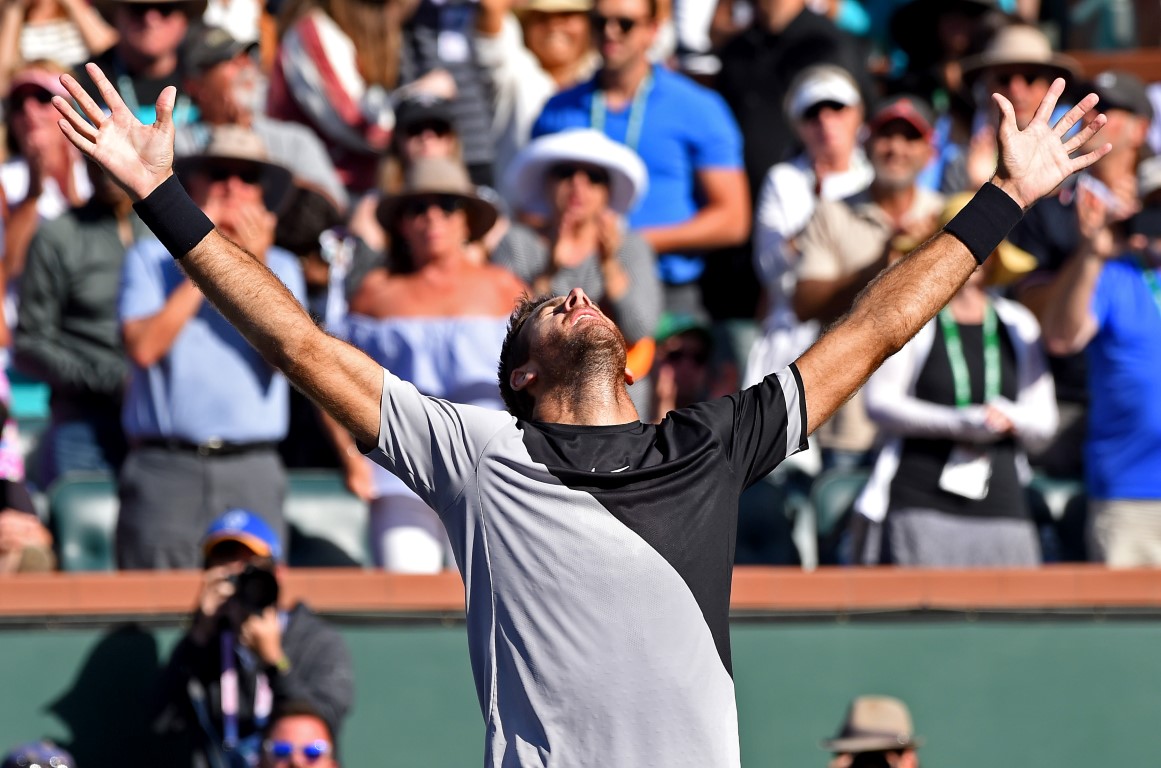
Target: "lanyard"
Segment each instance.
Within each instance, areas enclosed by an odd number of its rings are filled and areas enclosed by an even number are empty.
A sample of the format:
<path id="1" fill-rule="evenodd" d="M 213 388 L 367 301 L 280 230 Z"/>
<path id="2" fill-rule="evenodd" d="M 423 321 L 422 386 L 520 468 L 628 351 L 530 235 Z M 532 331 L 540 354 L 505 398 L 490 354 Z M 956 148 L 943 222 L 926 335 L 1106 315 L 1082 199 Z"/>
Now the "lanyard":
<path id="1" fill-rule="evenodd" d="M 956 406 L 961 408 L 972 404 L 970 378 L 957 323 L 952 316 L 949 308 L 945 307 L 938 315 L 945 339 L 945 343 L 954 383 Z M 998 320 L 993 306 L 989 303 L 986 308 L 983 324 L 984 359 L 984 403 L 988 402 L 1000 396 L 1001 362 L 998 335 Z"/>
<path id="2" fill-rule="evenodd" d="M 653 77 L 651 71 L 639 85 L 631 103 L 624 144 L 636 152 L 639 144 L 647 105 L 647 100 L 653 86 Z M 600 132 L 604 133 L 607 114 L 607 104 L 605 95 L 602 90 L 598 89 L 593 92 L 590 119 L 591 127 Z"/>
<path id="3" fill-rule="evenodd" d="M 1155 270 L 1149 268 L 1143 259 L 1136 257 L 1136 260 L 1141 270 L 1142 275 L 1150 291 L 1159 311 L 1161 311 L 1161 285 L 1158 280 Z"/>

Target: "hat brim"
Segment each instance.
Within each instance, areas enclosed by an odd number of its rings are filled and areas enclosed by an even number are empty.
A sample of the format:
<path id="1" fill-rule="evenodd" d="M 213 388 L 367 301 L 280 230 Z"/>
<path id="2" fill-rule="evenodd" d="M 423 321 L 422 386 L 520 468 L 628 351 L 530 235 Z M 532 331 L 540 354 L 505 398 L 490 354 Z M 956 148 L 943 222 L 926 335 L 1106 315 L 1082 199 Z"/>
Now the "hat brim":
<path id="1" fill-rule="evenodd" d="M 576 132 L 563 132 L 541 138 L 529 144 L 514 160 L 507 175 L 505 186 L 516 209 L 544 216 L 551 213 L 549 197 L 546 193 L 549 171 L 553 166 L 564 163 L 576 163 L 602 168 L 609 174 L 609 207 L 620 215 L 627 215 L 645 194 L 648 186 L 647 175 L 644 164 L 632 150 L 611 140 L 601 141 L 599 147 L 595 141 L 587 141 Z"/>
<path id="2" fill-rule="evenodd" d="M 202 546 L 203 557 L 208 556 L 212 549 L 219 544 L 229 541 L 242 544 L 261 557 L 273 557 L 271 549 L 267 542 L 256 536 L 237 531 L 229 531 L 210 536 L 205 539 Z"/>
<path id="3" fill-rule="evenodd" d="M 997 247 L 993 255 L 992 270 L 988 280 L 989 285 L 1002 286 L 1009 285 L 1037 268 L 1038 262 L 1032 254 L 1004 240 Z"/>
<path id="4" fill-rule="evenodd" d="M 1078 77 L 1082 69 L 1078 61 L 1064 54 L 1053 54 L 1048 61 L 1030 61 L 1019 56 L 981 54 L 961 59 L 962 76 L 969 87 L 989 70 L 1006 67 L 1018 67 L 1041 70 L 1054 79 L 1058 77 L 1071 81 Z"/>
<path id="5" fill-rule="evenodd" d="M 263 202 L 268 211 L 277 215 L 281 213 L 290 199 L 293 177 L 290 171 L 283 166 L 263 160 L 217 155 L 187 155 L 176 159 L 174 163 L 175 171 L 181 179 L 186 179 L 208 167 L 245 167 L 259 170 L 259 183 L 263 191 Z"/>
<path id="6" fill-rule="evenodd" d="M 912 749 L 922 746 L 923 740 L 917 737 L 913 737 L 906 741 L 902 742 L 895 738 L 883 735 L 874 735 L 870 736 L 861 736 L 843 737 L 825 740 L 821 742 L 822 748 L 833 753 L 857 753 L 893 750 Z"/>
<path id="7" fill-rule="evenodd" d="M 382 227 L 389 231 L 396 229 L 402 204 L 409 200 L 437 195 L 449 195 L 457 198 L 462 202 L 468 223 L 470 241 L 480 240 L 492 229 L 498 218 L 498 211 L 493 205 L 479 197 L 452 190 L 429 189 L 392 195 L 381 199 L 376 210 L 377 219 Z"/>

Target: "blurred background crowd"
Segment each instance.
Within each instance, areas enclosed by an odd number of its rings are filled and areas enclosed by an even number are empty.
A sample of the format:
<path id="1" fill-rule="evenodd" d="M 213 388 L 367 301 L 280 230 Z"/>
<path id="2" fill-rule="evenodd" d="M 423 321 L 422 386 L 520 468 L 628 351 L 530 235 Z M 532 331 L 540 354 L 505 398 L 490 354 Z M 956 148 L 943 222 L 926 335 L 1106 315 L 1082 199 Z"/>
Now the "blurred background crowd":
<path id="1" fill-rule="evenodd" d="M 150 122 L 161 89 L 176 85 L 177 174 L 219 229 L 264 261 L 324 327 L 433 396 L 500 409 L 495 367 L 506 319 L 517 296 L 584 288 L 620 326 L 630 347 L 631 394 L 644 421 L 753 383 L 795 360 L 878 272 L 934 234 L 995 169 L 998 91 L 1025 124 L 1056 76 L 1070 85 L 1058 112 L 1090 89 L 1099 93 L 1113 152 L 1036 206 L 946 308 L 812 439 L 812 446 L 746 494 L 739 524 L 738 563 L 1029 567 L 1043 562 L 1093 560 L 1124 566 L 1161 563 L 1161 399 L 1152 383 L 1161 361 L 1161 129 L 1154 118 L 1161 90 L 1128 68 L 1088 69 L 1067 51 L 1145 50 L 1159 39 L 1161 8 L 1147 2 L 1033 0 L 310 0 L 4 0 L 0 13 L 0 85 L 6 141 L 0 173 L 3 285 L 0 570 L 203 568 L 205 530 L 226 510 L 246 509 L 286 542 L 290 565 L 312 564 L 288 515 L 305 472 L 340 478 L 346 497 L 364 505 L 351 563 L 422 574 L 454 567 L 438 517 L 397 480 L 365 459 L 352 438 L 297 393 L 209 305 L 135 216 L 128 198 L 63 139 L 51 100 L 70 71 L 101 101 L 82 64 L 98 62 L 142 121 Z M 86 488 L 105 494 L 113 511 L 97 525 L 77 511 Z"/>

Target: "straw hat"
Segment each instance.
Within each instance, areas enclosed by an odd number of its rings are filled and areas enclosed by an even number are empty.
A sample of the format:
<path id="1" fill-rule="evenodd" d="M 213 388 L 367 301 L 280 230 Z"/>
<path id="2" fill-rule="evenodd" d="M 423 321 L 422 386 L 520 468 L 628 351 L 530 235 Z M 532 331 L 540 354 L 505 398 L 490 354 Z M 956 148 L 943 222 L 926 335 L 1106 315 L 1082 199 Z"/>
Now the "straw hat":
<path id="1" fill-rule="evenodd" d="M 257 133 L 245 127 L 230 124 L 213 127 L 209 142 L 203 151 L 197 154 L 179 157 L 174 161 L 174 167 L 179 177 L 184 179 L 207 168 L 222 167 L 256 170 L 262 190 L 265 207 L 272 213 L 280 213 L 291 195 L 292 174 L 286 167 L 270 161 L 263 141 Z"/>
<path id="2" fill-rule="evenodd" d="M 492 204 L 479 197 L 462 163 L 445 158 L 431 157 L 416 160 L 406 174 L 403 191 L 398 194 L 386 196 L 380 201 L 376 212 L 378 220 L 385 229 L 392 230 L 397 223 L 402 203 L 412 199 L 433 195 L 452 195 L 462 202 L 468 220 L 469 240 L 474 241 L 480 239 L 492 228 L 498 217 L 498 211 Z"/>
<path id="3" fill-rule="evenodd" d="M 833 753 L 856 753 L 917 748 L 922 744 L 922 740 L 914 735 L 911 717 L 908 709 L 902 701 L 892 697 L 873 695 L 856 697 L 851 703 L 837 735 L 820 743 L 823 748 Z"/>
<path id="4" fill-rule="evenodd" d="M 609 174 L 609 207 L 621 215 L 628 214 L 646 191 L 648 184 L 648 173 L 642 160 L 633 150 L 593 129 L 577 129 L 544 136 L 530 142 L 514 159 L 506 176 L 505 186 L 515 209 L 545 215 L 549 213 L 549 201 L 545 191 L 549 172 L 553 166 L 568 163 L 578 163 L 601 168 Z"/>
<path id="5" fill-rule="evenodd" d="M 991 273 L 988 280 L 989 285 L 1001 286 L 1010 284 L 1038 267 L 1038 262 L 1034 256 L 1005 239 L 998 245 L 991 258 Z M 966 206 L 973 196 L 969 191 L 948 197 L 939 220 L 939 227 L 944 227 Z"/>
<path id="6" fill-rule="evenodd" d="M 963 58 L 962 67 L 964 79 L 970 83 L 982 75 L 988 70 L 1003 67 L 1025 68 L 1043 71 L 1053 77 L 1063 77 L 1070 80 L 1078 77 L 1082 69 L 1079 63 L 1073 58 L 1054 52 L 1047 36 L 1036 27 L 1028 24 L 1010 24 L 999 29 L 980 54 Z"/>

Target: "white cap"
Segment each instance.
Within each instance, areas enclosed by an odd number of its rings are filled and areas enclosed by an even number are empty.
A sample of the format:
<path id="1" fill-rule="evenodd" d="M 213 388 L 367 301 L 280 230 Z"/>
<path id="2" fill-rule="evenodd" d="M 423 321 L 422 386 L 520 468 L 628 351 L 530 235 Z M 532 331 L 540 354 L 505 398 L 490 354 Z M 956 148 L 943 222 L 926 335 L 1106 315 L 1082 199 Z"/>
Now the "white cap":
<path id="1" fill-rule="evenodd" d="M 833 102 L 848 106 L 854 106 L 862 103 L 861 95 L 853 77 L 843 68 L 833 65 L 818 65 L 807 68 L 796 77 L 789 93 L 786 110 L 791 120 L 798 121 L 813 106 L 823 102 Z"/>

